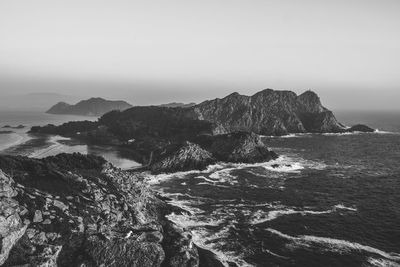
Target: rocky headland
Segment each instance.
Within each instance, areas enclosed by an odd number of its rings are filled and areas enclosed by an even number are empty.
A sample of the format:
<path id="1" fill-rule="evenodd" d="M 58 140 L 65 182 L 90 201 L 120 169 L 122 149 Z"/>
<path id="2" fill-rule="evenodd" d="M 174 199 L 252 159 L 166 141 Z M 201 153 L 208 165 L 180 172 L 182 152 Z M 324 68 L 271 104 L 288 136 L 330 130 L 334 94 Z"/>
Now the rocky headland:
<path id="1" fill-rule="evenodd" d="M 51 107 L 46 113 L 53 114 L 68 114 L 72 115 L 93 116 L 100 116 L 104 114 L 113 110 L 124 110 L 132 107 L 133 106 L 124 101 L 116 101 L 108 100 L 101 98 L 89 98 L 91 99 L 81 101 L 74 105 L 69 104 L 64 102 L 60 102 Z"/>
<path id="2" fill-rule="evenodd" d="M 194 118 L 205 120 L 221 125 L 227 132 L 238 131 L 250 131 L 264 135 L 283 135 L 291 133 L 302 133 L 309 132 L 313 133 L 340 132 L 344 131 L 345 127 L 340 123 L 336 119 L 332 112 L 323 106 L 317 94 L 312 91 L 307 91 L 300 95 L 290 91 L 281 91 L 269 89 L 265 89 L 251 96 L 241 95 L 237 93 L 233 93 L 221 99 L 218 98 L 213 100 L 205 101 L 188 109 L 188 114 Z"/>
<path id="3" fill-rule="evenodd" d="M 192 243 L 190 234 L 167 220 L 164 216 L 171 212 L 185 212 L 167 204 L 151 191 L 144 181 L 144 176 L 139 173 L 127 173 L 115 168 L 99 157 L 76 154 L 61 154 L 54 157 L 50 157 L 39 160 L 23 157 L 0 156 L 0 236 L 1 240 L 0 265 L 5 266 L 167 266 L 213 266 L 206 263 L 215 261 L 208 251 L 200 250 Z M 199 258 L 203 258 L 203 264 Z"/>

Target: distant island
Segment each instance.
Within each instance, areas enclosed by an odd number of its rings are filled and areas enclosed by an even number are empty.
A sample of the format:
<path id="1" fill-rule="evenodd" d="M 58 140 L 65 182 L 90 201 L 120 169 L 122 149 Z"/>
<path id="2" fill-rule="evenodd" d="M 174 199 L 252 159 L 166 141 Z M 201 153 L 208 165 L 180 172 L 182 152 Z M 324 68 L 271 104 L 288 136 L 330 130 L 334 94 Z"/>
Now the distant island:
<path id="1" fill-rule="evenodd" d="M 2 128 L 17 129 L 22 129 L 26 127 L 23 125 L 14 126 L 8 125 L 3 126 Z"/>
<path id="2" fill-rule="evenodd" d="M 10 134 L 15 132 L 8 130 L 6 130 L 6 131 L 0 130 L 0 134 Z"/>
<path id="3" fill-rule="evenodd" d="M 89 98 L 91 99 L 81 101 L 74 105 L 69 104 L 64 102 L 60 102 L 50 108 L 46 113 L 53 114 L 68 114 L 72 115 L 93 116 L 100 116 L 104 114 L 113 110 L 119 110 L 121 111 L 133 107 L 129 103 L 120 100 L 116 101 L 108 100 L 101 98 Z"/>

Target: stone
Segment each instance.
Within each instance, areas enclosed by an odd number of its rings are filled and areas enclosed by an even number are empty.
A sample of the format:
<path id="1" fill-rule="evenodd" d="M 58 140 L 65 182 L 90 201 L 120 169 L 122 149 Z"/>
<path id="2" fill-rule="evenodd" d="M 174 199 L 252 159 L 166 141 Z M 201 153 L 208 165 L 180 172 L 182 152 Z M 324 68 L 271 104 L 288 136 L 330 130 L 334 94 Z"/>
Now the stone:
<path id="1" fill-rule="evenodd" d="M 46 219 L 41 223 L 46 225 L 48 224 L 51 224 L 51 220 L 47 218 L 48 219 Z"/>
<path id="2" fill-rule="evenodd" d="M 27 236 L 30 240 L 31 239 L 36 235 L 37 230 L 32 228 L 28 228 L 26 231 Z"/>
<path id="3" fill-rule="evenodd" d="M 19 227 L 12 229 L 5 234 L 2 235 L 3 237 L 1 241 L 0 260 L 0 266 L 2 266 L 6 261 L 12 248 L 13 248 L 18 241 L 25 233 L 27 226 L 28 225 L 19 225 Z"/>
<path id="4" fill-rule="evenodd" d="M 40 210 L 36 210 L 34 214 L 33 221 L 35 223 L 39 223 L 43 221 L 43 219 L 42 212 Z"/>
<path id="5" fill-rule="evenodd" d="M 57 207 L 63 211 L 69 208 L 68 207 L 67 205 L 66 205 L 62 202 L 58 200 L 54 200 L 53 203 L 53 205 Z"/>
<path id="6" fill-rule="evenodd" d="M 32 242 L 38 245 L 42 245 L 46 243 L 47 241 L 46 233 L 44 232 L 40 232 L 36 234 L 35 235 L 32 239 Z"/>

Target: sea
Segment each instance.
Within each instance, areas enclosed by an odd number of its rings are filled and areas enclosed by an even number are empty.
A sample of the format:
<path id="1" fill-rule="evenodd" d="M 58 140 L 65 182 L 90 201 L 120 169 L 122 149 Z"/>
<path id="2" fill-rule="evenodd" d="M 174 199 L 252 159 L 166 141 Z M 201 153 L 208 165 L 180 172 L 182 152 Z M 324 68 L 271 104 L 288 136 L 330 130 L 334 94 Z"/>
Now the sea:
<path id="1" fill-rule="evenodd" d="M 172 204 L 182 208 L 182 212 L 173 213 L 168 216 L 170 220 L 192 232 L 194 244 L 212 251 L 229 266 L 400 266 L 400 112 L 344 111 L 336 113 L 337 119 L 347 125 L 363 123 L 377 129 L 375 133 L 333 134 L 301 134 L 278 137 L 263 137 L 267 145 L 281 156 L 277 160 L 256 164 L 233 164 L 221 163 L 210 166 L 204 171 L 193 171 L 170 174 L 147 175 L 148 183 Z M 18 153 L 16 148 L 25 142 L 17 138 L 33 138 L 18 132 L 14 137 L 0 135 L 1 146 L 6 146 L 2 153 Z M 48 156 L 58 151 L 43 147 L 29 153 L 34 157 Z M 17 125 L 23 122 L 11 119 L 14 115 L 1 114 L 0 123 Z M 59 150 L 67 149 L 63 142 L 57 141 L 62 137 L 51 137 L 49 142 Z M 47 117 L 41 123 L 70 120 L 65 117 Z M 101 150 L 92 150 L 86 146 L 84 152 L 101 154 Z M 16 140 L 10 148 L 7 138 Z M 29 124 L 40 123 L 31 118 Z M 80 150 L 70 146 L 67 151 Z M 118 158 L 123 161 L 128 159 Z"/>

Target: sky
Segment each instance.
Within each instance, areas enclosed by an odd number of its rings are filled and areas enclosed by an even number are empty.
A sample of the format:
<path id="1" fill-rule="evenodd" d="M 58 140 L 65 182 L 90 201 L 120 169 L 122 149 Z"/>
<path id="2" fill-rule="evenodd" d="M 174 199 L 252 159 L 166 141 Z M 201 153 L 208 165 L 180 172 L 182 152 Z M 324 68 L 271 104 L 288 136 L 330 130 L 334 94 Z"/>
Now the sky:
<path id="1" fill-rule="evenodd" d="M 300 93 L 308 89 L 316 91 L 321 97 L 324 104 L 333 109 L 400 109 L 400 0 L 204 0 L 200 1 L 184 0 L 149 0 L 143 1 L 125 0 L 1 0 L 0 5 L 0 98 L 6 95 L 48 92 L 80 97 L 99 96 L 111 99 L 124 99 L 136 105 L 157 104 L 175 101 L 180 102 L 197 102 L 223 96 L 235 91 L 249 95 L 266 88 L 290 90 Z"/>

